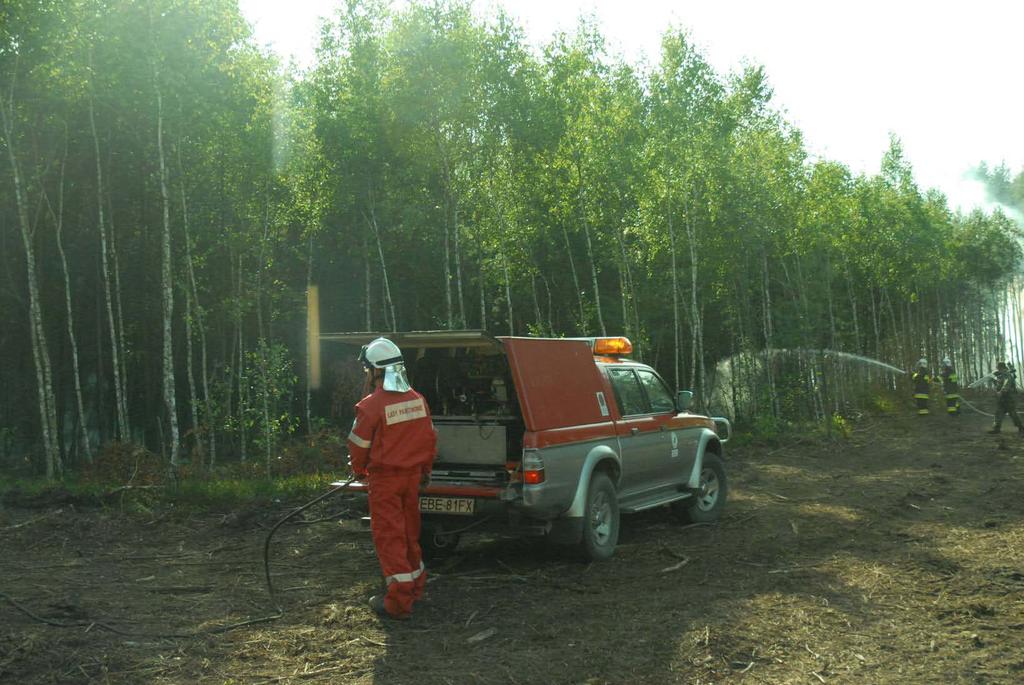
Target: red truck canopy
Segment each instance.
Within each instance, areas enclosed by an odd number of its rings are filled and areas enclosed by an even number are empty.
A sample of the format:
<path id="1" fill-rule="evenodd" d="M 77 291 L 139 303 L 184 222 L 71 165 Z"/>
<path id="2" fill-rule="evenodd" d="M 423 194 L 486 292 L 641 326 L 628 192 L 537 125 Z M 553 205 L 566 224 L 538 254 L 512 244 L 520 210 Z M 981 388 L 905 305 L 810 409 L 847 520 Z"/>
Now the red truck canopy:
<path id="1" fill-rule="evenodd" d="M 595 361 L 591 342 L 577 339 L 508 337 L 493 337 L 482 331 L 462 331 L 373 332 L 327 333 L 320 336 L 321 341 L 363 345 L 382 335 L 396 343 L 409 358 L 414 358 L 416 349 L 445 348 L 477 349 L 481 354 L 505 354 L 508 360 L 526 430 L 537 431 L 599 423 L 611 420 L 610 406 L 615 400 L 605 394 L 603 380 Z"/>
<path id="2" fill-rule="evenodd" d="M 591 346 L 586 342 L 578 340 L 499 337 L 508 358 L 527 431 L 536 431 L 604 422 L 610 420 L 609 406 L 613 399 L 605 396 L 602 378 L 595 362 Z"/>

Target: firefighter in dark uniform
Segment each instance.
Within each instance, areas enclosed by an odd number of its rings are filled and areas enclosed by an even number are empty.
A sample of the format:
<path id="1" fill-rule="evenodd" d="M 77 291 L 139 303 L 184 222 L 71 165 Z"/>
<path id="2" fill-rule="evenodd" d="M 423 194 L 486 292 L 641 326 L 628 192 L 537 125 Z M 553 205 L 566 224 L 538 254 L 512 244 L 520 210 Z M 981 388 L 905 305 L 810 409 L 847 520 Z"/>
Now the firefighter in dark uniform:
<path id="1" fill-rule="evenodd" d="M 942 360 L 942 369 L 940 373 L 947 412 L 948 416 L 960 416 L 960 398 L 958 384 L 958 377 L 953 367 L 950 359 L 947 357 Z"/>
<path id="2" fill-rule="evenodd" d="M 436 449 L 436 434 L 425 398 L 409 386 L 401 352 L 393 342 L 385 338 L 378 338 L 364 347 L 359 357 L 365 366 L 370 393 L 356 405 L 356 418 L 347 440 L 353 474 L 368 482 L 372 537 L 387 587 L 385 595 L 372 597 L 369 604 L 378 614 L 395 619 L 410 618 L 414 603 L 422 597 L 427 576 L 419 543 L 420 527 L 419 488 L 428 484 Z"/>
<path id="3" fill-rule="evenodd" d="M 993 375 L 997 397 L 997 406 L 993 426 L 988 433 L 998 434 L 1001 430 L 1001 426 L 1004 416 L 1008 414 L 1021 435 L 1024 436 L 1024 425 L 1017 413 L 1015 405 L 1017 391 L 1015 370 L 1012 365 L 1008 366 L 1006 362 L 1000 360 Z"/>
<path id="4" fill-rule="evenodd" d="M 925 416 L 929 415 L 929 404 L 931 380 L 931 375 L 927 368 L 928 364 L 926 358 L 921 358 L 917 363 L 912 378 L 914 390 L 914 397 L 918 416 Z"/>

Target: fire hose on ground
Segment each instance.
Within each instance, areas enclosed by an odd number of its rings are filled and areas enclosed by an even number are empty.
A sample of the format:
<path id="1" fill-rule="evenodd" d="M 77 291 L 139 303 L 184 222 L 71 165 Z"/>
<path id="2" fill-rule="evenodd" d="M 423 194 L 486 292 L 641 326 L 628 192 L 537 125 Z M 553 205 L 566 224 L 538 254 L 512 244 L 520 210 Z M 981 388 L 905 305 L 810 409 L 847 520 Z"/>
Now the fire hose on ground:
<path id="1" fill-rule="evenodd" d="M 295 509 L 277 522 L 270 530 L 265 539 L 263 551 L 265 578 L 267 590 L 274 613 L 264 616 L 216 627 L 180 633 L 155 633 L 125 630 L 104 621 L 84 619 L 61 621 L 40 616 L 20 603 L 8 594 L 0 589 L 0 599 L 5 600 L 19 612 L 40 623 L 57 627 L 75 627 L 98 628 L 121 636 L 163 639 L 173 639 L 188 638 L 225 633 L 239 628 L 273 621 L 282 617 L 286 612 L 278 602 L 271 577 L 269 552 L 271 539 L 277 530 L 286 522 L 321 501 L 349 487 L 355 479 L 353 476 L 310 501 Z"/>

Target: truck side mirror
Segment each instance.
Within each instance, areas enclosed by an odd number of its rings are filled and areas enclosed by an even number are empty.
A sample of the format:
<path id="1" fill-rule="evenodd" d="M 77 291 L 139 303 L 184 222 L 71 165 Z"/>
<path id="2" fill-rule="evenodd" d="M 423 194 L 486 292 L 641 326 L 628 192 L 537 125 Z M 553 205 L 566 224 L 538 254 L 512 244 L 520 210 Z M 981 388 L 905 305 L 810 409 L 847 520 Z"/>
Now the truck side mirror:
<path id="1" fill-rule="evenodd" d="M 678 391 L 676 399 L 676 410 L 680 412 L 685 411 L 690 407 L 693 397 L 693 391 Z"/>

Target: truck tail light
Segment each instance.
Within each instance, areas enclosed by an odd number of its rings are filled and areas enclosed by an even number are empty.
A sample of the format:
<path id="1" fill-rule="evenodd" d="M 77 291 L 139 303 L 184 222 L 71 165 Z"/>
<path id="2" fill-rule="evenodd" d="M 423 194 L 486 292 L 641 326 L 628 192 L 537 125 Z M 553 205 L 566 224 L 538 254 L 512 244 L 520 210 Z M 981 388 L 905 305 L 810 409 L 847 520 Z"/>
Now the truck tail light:
<path id="1" fill-rule="evenodd" d="M 531 485 L 543 483 L 545 479 L 544 464 L 543 459 L 536 451 L 530 450 L 531 451 L 524 450 L 523 457 L 523 480 L 524 484 Z"/>

